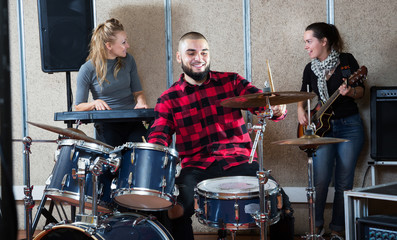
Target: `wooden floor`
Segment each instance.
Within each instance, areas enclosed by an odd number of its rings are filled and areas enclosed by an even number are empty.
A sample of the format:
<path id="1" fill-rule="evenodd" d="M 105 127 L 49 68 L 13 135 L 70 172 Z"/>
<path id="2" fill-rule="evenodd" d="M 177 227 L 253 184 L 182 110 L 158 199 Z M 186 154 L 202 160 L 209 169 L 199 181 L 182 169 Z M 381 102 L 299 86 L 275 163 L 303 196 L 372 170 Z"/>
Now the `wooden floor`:
<path id="1" fill-rule="evenodd" d="M 217 240 L 217 235 L 211 234 L 195 234 L 195 240 Z M 256 240 L 260 239 L 260 236 L 252 235 L 237 235 L 236 240 Z M 19 231 L 18 236 L 18 240 L 24 240 L 26 239 L 26 235 L 25 231 Z M 297 236 L 299 235 L 295 236 L 294 240 L 300 240 L 305 239 L 301 237 L 303 236 Z M 35 237 L 39 232 L 40 234 L 40 231 L 36 231 L 34 235 Z M 230 235 L 229 237 L 228 235 L 227 240 L 231 240 L 232 239 Z M 324 239 L 325 240 L 329 240 L 329 237 L 325 236 Z M 269 237 L 268 240 L 271 240 Z"/>

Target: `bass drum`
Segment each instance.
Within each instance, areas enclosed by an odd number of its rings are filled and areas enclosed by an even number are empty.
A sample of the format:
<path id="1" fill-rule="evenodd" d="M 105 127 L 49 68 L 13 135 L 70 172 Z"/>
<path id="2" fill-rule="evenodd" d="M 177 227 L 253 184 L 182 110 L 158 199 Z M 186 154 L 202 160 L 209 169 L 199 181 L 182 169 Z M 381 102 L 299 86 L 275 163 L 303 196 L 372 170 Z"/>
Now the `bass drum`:
<path id="1" fill-rule="evenodd" d="M 132 239 L 137 240 L 141 239 L 143 240 L 160 239 L 164 240 L 173 239 L 169 232 L 156 220 L 151 220 L 148 216 L 132 213 L 125 213 L 121 214 L 115 215 L 103 221 L 103 223 L 94 231 L 93 226 L 85 223 L 77 223 L 57 225 L 48 230 L 40 232 L 33 240 L 69 240 L 73 239 L 84 240 L 111 240 Z"/>

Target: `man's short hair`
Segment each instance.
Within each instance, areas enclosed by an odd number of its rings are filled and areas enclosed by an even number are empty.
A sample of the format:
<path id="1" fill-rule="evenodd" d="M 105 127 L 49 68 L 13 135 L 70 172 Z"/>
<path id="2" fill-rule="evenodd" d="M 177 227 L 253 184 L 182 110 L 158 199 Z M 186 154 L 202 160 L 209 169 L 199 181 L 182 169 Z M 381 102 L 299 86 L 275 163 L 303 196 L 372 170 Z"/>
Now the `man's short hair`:
<path id="1" fill-rule="evenodd" d="M 195 39 L 193 40 L 199 39 L 203 39 L 207 41 L 207 40 L 201 33 L 192 31 L 192 32 L 185 33 L 180 39 L 179 42 L 184 41 L 186 39 Z"/>

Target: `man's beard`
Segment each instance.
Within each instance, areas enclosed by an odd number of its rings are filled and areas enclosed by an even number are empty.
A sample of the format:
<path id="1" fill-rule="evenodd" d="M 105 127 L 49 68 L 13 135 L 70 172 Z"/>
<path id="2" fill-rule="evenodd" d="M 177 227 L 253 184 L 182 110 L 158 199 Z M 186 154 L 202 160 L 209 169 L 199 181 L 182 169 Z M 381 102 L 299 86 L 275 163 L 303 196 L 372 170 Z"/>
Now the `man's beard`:
<path id="1" fill-rule="evenodd" d="M 208 74 L 210 70 L 210 65 L 207 66 L 203 72 L 193 72 L 191 68 L 187 67 L 182 60 L 182 68 L 184 73 L 193 79 L 197 82 L 199 82 L 207 77 Z"/>

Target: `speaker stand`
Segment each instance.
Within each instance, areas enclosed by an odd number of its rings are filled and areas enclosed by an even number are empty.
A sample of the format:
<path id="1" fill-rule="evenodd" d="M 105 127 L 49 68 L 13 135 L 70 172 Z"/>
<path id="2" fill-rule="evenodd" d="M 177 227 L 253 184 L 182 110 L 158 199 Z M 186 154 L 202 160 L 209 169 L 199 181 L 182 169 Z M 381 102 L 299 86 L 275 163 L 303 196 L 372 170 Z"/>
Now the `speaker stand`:
<path id="1" fill-rule="evenodd" d="M 72 98 L 71 81 L 71 76 L 70 71 L 67 71 L 66 74 L 66 82 L 67 100 L 67 111 L 70 112 L 72 111 Z M 69 120 L 67 123 L 67 127 L 70 128 L 72 128 L 72 124 Z"/>

